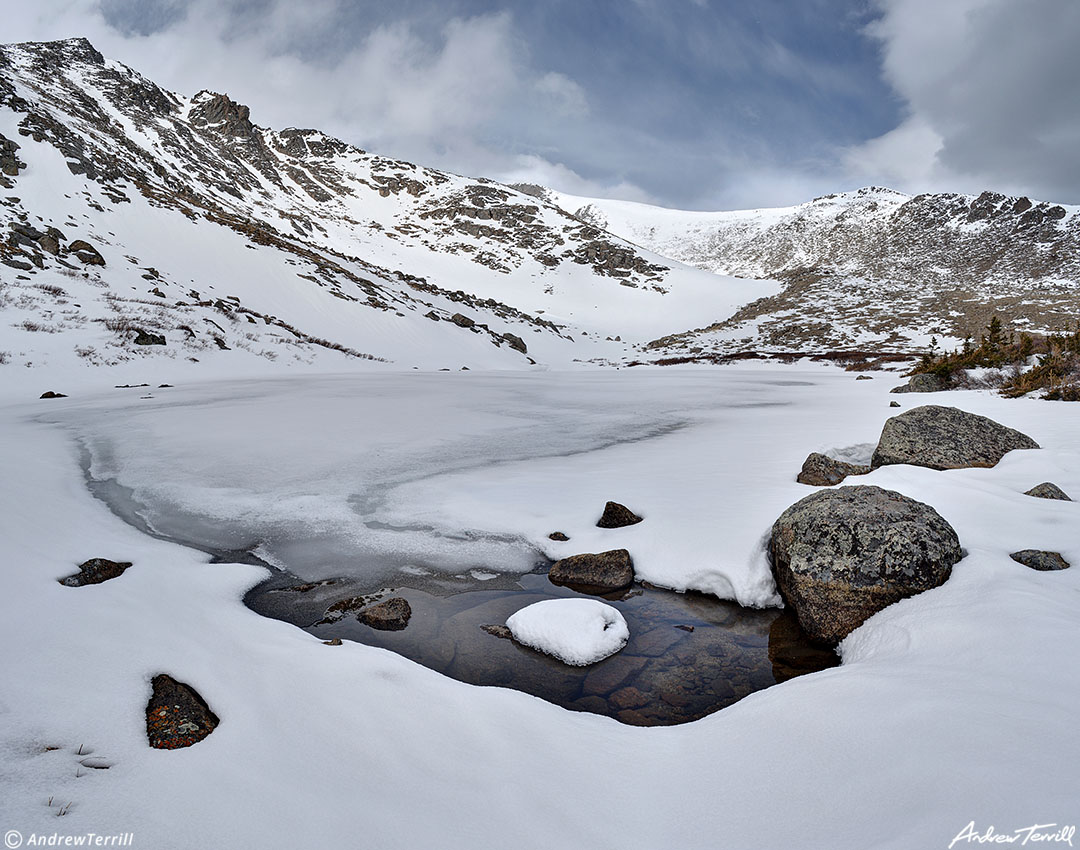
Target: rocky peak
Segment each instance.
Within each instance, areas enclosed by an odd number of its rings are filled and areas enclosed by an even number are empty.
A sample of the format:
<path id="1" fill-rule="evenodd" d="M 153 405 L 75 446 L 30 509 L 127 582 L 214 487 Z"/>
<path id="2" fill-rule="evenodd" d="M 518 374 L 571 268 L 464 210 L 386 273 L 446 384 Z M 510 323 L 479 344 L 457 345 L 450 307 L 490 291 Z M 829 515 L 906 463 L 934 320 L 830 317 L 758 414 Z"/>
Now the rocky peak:
<path id="1" fill-rule="evenodd" d="M 226 135 L 244 138 L 253 137 L 256 129 L 250 120 L 250 108 L 232 100 L 226 95 L 202 90 L 195 96 L 189 118 L 192 125 L 199 127 L 213 127 Z"/>

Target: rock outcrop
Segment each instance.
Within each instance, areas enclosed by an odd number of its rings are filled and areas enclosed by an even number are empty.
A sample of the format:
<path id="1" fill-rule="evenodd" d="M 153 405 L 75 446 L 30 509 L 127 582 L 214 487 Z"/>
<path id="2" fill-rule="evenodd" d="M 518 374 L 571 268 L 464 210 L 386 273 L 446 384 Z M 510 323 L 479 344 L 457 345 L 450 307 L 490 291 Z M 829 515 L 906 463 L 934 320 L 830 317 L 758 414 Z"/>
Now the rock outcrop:
<path id="1" fill-rule="evenodd" d="M 1025 494 L 1034 497 L 1053 500 L 1073 501 L 1061 488 L 1050 482 L 1044 482 L 1025 492 Z"/>
<path id="2" fill-rule="evenodd" d="M 1040 446 L 1028 436 L 985 417 L 950 407 L 928 405 L 912 409 L 887 420 L 871 462 L 872 468 L 893 464 L 908 464 L 941 470 L 974 467 L 994 467 L 1008 451 L 1018 449 L 1036 449 Z"/>
<path id="3" fill-rule="evenodd" d="M 792 608 L 809 639 L 825 645 L 835 644 L 872 615 L 894 602 L 943 584 L 963 554 L 955 530 L 931 507 L 892 491 L 872 486 L 850 486 L 817 492 L 790 506 L 773 524 L 769 547 L 774 575 L 784 602 Z"/>

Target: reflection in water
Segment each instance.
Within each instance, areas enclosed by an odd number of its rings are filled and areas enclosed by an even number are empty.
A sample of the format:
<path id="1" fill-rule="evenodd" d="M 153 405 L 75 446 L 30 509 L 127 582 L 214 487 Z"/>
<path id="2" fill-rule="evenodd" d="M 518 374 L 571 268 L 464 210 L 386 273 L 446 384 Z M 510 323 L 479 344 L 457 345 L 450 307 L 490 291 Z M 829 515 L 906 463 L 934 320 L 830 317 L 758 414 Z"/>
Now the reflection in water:
<path id="1" fill-rule="evenodd" d="M 471 684 L 509 687 L 526 692 L 567 708 L 605 714 L 632 725 L 666 725 L 690 721 L 719 710 L 753 692 L 795 676 L 837 665 L 836 654 L 809 646 L 790 612 L 748 609 L 701 594 L 681 594 L 640 586 L 607 600 L 625 616 L 632 636 L 623 651 L 587 668 L 574 668 L 484 630 L 483 625 L 503 624 L 510 615 L 524 606 L 546 599 L 577 596 L 573 590 L 552 585 L 543 573 L 531 573 L 516 580 L 503 577 L 477 589 L 479 582 L 453 588 L 443 581 L 420 587 L 396 586 L 369 598 L 405 597 L 413 610 L 407 629 L 395 632 L 378 631 L 362 624 L 351 613 L 334 623 L 321 622 L 328 607 L 363 591 L 348 579 L 299 586 L 284 573 L 253 590 L 245 601 L 256 612 L 293 623 L 326 640 L 337 638 L 387 648 L 443 674 Z"/>

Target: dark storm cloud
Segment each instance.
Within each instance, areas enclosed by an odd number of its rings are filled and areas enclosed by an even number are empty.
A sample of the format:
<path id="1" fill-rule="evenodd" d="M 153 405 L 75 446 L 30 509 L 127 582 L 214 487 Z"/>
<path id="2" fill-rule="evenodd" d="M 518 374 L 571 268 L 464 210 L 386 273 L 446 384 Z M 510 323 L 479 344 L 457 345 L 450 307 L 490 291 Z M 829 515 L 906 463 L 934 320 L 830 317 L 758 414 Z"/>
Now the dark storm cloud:
<path id="1" fill-rule="evenodd" d="M 58 0 L 46 9 L 23 3 L 9 28 L 14 39 L 86 35 L 103 51 L 184 94 L 211 87 L 248 103 L 260 124 L 316 126 L 367 148 L 463 173 L 545 183 L 570 192 L 615 196 L 687 207 L 740 207 L 799 202 L 814 195 L 879 182 L 907 190 L 1016 188 L 1062 201 L 1079 200 L 1075 45 L 1080 5 L 1067 0 L 879 0 L 873 4 L 843 0 L 548 0 L 544 3 L 485 0 L 351 0 Z"/>

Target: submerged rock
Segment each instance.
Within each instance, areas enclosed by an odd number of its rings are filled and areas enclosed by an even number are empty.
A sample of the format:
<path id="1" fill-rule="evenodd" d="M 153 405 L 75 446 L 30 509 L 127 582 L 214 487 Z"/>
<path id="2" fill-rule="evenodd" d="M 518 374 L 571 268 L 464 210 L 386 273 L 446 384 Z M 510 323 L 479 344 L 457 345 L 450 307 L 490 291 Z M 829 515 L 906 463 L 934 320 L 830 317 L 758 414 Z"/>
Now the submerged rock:
<path id="1" fill-rule="evenodd" d="M 174 679 L 166 674 L 159 674 L 152 679 L 152 693 L 146 709 L 147 734 L 151 748 L 172 749 L 188 747 L 204 739 L 216 728 L 220 721 L 199 693 L 190 686 Z"/>
<path id="2" fill-rule="evenodd" d="M 908 464 L 941 470 L 959 468 L 995 466 L 1007 452 L 1016 449 L 1036 449 L 1040 446 L 1027 435 L 1002 425 L 988 418 L 950 407 L 928 405 L 912 409 L 887 420 L 871 462 L 872 468 L 894 464 Z"/>
<path id="3" fill-rule="evenodd" d="M 1027 495 L 1039 498 L 1055 500 L 1073 501 L 1068 495 L 1055 484 L 1048 482 L 1044 482 L 1025 492 L 1025 495 Z"/>
<path id="4" fill-rule="evenodd" d="M 366 608 L 357 614 L 357 619 L 364 624 L 376 629 L 386 631 L 398 631 L 406 628 L 411 617 L 411 607 L 406 599 L 400 597 L 396 597 Z"/>
<path id="5" fill-rule="evenodd" d="M 1071 564 L 1058 552 L 1035 550 L 1028 549 L 1011 553 L 1010 557 L 1015 561 L 1037 571 L 1055 571 L 1069 568 Z"/>
<path id="6" fill-rule="evenodd" d="M 132 562 L 117 562 L 102 558 L 91 558 L 79 566 L 79 572 L 59 580 L 62 585 L 73 587 L 79 587 L 92 584 L 97 584 L 118 577 L 127 569 L 132 566 Z"/>
<path id="7" fill-rule="evenodd" d="M 551 582 L 560 585 L 566 585 L 589 592 L 602 593 L 621 590 L 630 586 L 634 582 L 633 564 L 627 549 L 617 549 L 599 553 L 585 553 L 572 556 L 555 562 L 550 569 L 549 578 Z"/>
<path id="8" fill-rule="evenodd" d="M 611 529 L 625 527 L 642 522 L 643 518 L 639 516 L 620 503 L 608 501 L 605 506 L 602 516 L 596 523 L 597 528 Z"/>
<path id="9" fill-rule="evenodd" d="M 800 625 L 810 639 L 823 645 L 834 645 L 873 614 L 892 603 L 943 584 L 963 554 L 956 532 L 933 508 L 895 492 L 872 486 L 848 486 L 814 493 L 789 507 L 773 524 L 769 547 L 774 575 L 784 602 L 793 608 Z"/>
<path id="10" fill-rule="evenodd" d="M 799 473 L 796 480 L 801 483 L 813 486 L 831 486 L 839 483 L 850 475 L 863 475 L 872 471 L 869 466 L 853 464 L 838 460 L 817 452 L 813 452 L 808 456 Z"/>

